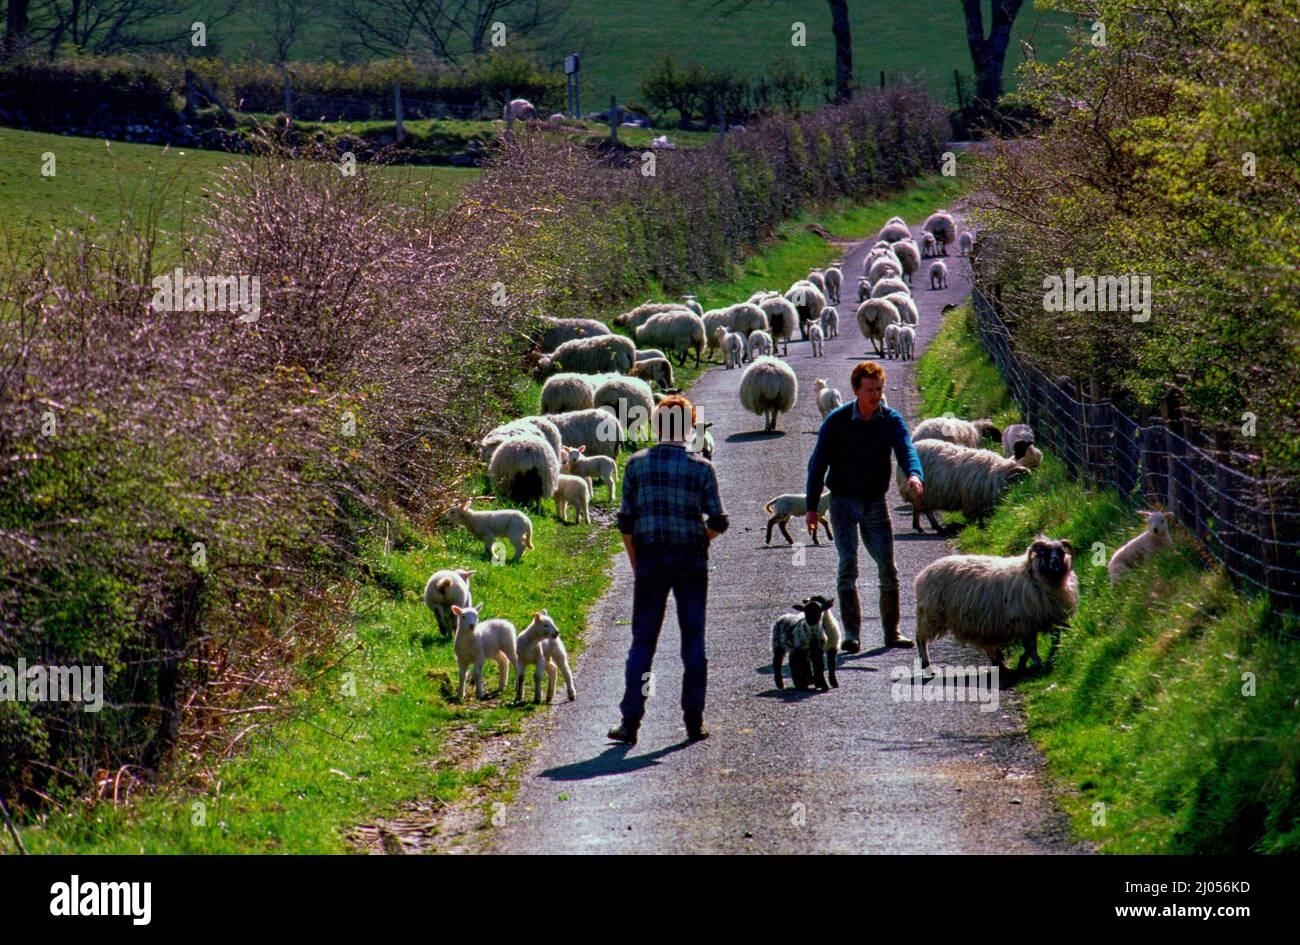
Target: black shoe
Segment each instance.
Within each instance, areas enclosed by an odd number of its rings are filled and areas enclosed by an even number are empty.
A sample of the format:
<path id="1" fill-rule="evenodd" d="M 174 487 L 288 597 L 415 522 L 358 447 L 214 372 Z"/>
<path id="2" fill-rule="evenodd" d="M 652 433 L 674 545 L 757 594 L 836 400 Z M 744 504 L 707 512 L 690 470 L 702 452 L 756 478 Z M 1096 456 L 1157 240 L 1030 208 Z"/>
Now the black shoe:
<path id="1" fill-rule="evenodd" d="M 687 741 L 694 742 L 701 741 L 709 737 L 709 732 L 701 726 L 687 727 Z"/>
<path id="2" fill-rule="evenodd" d="M 841 640 L 840 651 L 846 653 L 855 653 L 859 652 L 859 642 L 857 638 L 847 637 Z"/>
<path id="3" fill-rule="evenodd" d="M 629 726 L 627 723 L 623 723 L 618 726 L 608 731 L 607 736 L 612 741 L 633 745 L 637 744 L 637 728 Z"/>

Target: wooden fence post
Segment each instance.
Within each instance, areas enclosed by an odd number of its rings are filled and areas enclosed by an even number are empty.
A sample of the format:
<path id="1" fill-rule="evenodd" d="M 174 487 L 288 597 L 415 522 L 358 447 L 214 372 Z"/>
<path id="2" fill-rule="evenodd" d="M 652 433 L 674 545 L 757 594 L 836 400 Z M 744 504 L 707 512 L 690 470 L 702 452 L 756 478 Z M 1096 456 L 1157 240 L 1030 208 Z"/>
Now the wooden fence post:
<path id="1" fill-rule="evenodd" d="M 404 140 L 403 114 L 400 82 L 395 82 L 394 87 L 395 140 L 400 143 Z"/>
<path id="2" fill-rule="evenodd" d="M 512 98 L 512 94 L 511 90 L 507 90 L 505 96 L 504 118 L 505 117 L 506 130 L 509 131 L 513 129 L 513 120 L 514 122 L 513 110 L 510 105 Z"/>
<path id="3" fill-rule="evenodd" d="M 287 67 L 285 67 L 283 73 L 283 87 L 284 109 L 290 125 L 292 124 L 293 116 L 293 99 L 290 75 Z"/>
<path id="4" fill-rule="evenodd" d="M 618 145 L 619 110 L 616 101 L 616 96 L 611 94 L 610 99 L 609 119 L 610 127 L 610 137 L 611 145 Z"/>

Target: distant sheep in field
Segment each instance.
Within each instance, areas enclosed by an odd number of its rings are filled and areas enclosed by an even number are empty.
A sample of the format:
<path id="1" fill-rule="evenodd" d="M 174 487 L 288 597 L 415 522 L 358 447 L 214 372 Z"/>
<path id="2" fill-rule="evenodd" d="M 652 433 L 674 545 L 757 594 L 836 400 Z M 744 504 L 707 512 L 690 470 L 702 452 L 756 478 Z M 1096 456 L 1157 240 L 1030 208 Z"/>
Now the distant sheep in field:
<path id="1" fill-rule="evenodd" d="M 516 679 L 516 701 L 523 701 L 524 674 L 529 666 L 534 668 L 534 703 L 541 700 L 541 679 L 544 673 L 547 678 L 547 689 L 546 702 L 552 702 L 554 695 L 557 671 L 564 676 L 568 701 L 576 700 L 576 692 L 566 650 L 557 627 L 545 609 L 534 613 L 532 621 L 519 635 L 516 641 L 518 664 Z"/>
<path id="2" fill-rule="evenodd" d="M 957 226 L 952 215 L 945 211 L 939 211 L 929 216 L 924 225 L 924 230 L 932 234 L 939 255 L 947 256 L 947 246 L 955 242 L 957 237 Z"/>
<path id="3" fill-rule="evenodd" d="M 797 401 L 798 385 L 796 373 L 785 363 L 773 357 L 763 357 L 754 360 L 746 369 L 741 379 L 739 393 L 742 405 L 746 410 L 764 417 L 764 430 L 768 432 L 776 431 L 778 415 L 792 410 Z"/>
<path id="4" fill-rule="evenodd" d="M 594 496 L 594 480 L 602 481 L 608 485 L 610 503 L 614 501 L 618 480 L 618 466 L 616 460 L 607 456 L 585 456 L 586 446 L 573 447 L 565 445 L 561 468 L 565 474 L 585 478 L 589 489 Z"/>
<path id="5" fill-rule="evenodd" d="M 780 295 L 762 300 L 759 305 L 768 319 L 769 327 L 768 331 L 774 341 L 774 352 L 776 343 L 782 344 L 782 353 L 788 356 L 788 343 L 793 337 L 798 318 L 798 311 L 792 303 Z"/>
<path id="6" fill-rule="evenodd" d="M 567 524 L 567 510 L 571 505 L 575 510 L 575 524 L 590 523 L 591 484 L 581 476 L 562 474 L 558 475 L 558 480 L 553 495 L 558 517 Z"/>
<path id="7" fill-rule="evenodd" d="M 540 396 L 540 408 L 544 415 L 591 408 L 594 404 L 595 385 L 592 380 L 596 375 L 563 373 L 551 376 L 543 385 Z"/>
<path id="8" fill-rule="evenodd" d="M 892 324 L 900 323 L 900 317 L 897 308 L 886 299 L 869 299 L 860 305 L 856 314 L 858 325 L 864 339 L 872 343 L 876 356 L 884 356 L 883 345 L 887 328 Z"/>
<path id="9" fill-rule="evenodd" d="M 923 469 L 923 493 L 918 503 L 900 467 L 895 471 L 900 498 L 913 505 L 913 529 L 921 533 L 920 515 L 924 513 L 935 531 L 942 533 L 943 529 L 934 517 L 934 511 L 960 511 L 968 518 L 978 518 L 987 514 L 1016 482 L 1029 476 L 1031 471 L 1016 461 L 1003 458 L 993 451 L 964 447 L 938 440 L 913 441 Z"/>
<path id="10" fill-rule="evenodd" d="M 1042 462 L 1042 453 L 1034 445 L 1034 435 L 1032 430 L 1027 424 L 1019 423 L 1010 425 L 1002 435 L 1003 454 L 1004 458 L 1014 458 L 1030 469 L 1037 468 Z"/>
<path id="11" fill-rule="evenodd" d="M 1020 643 L 1024 648 L 1017 670 L 1023 670 L 1030 659 L 1036 668 L 1043 665 L 1037 651 L 1037 636 L 1065 623 L 1078 606 L 1078 580 L 1072 568 L 1073 545 L 1068 541 L 1040 537 L 1029 545 L 1024 555 L 1005 557 L 977 555 L 954 555 L 939 559 L 922 570 L 915 580 L 917 608 L 917 645 L 922 668 L 929 668 L 928 644 L 950 633 L 959 641 L 984 650 L 994 664 L 1004 670 L 1002 649 L 1011 643 Z"/>
<path id="12" fill-rule="evenodd" d="M 841 405 L 843 401 L 842 395 L 839 390 L 830 387 L 825 379 L 818 378 L 815 380 L 816 402 L 820 416 L 824 419 L 830 411 Z"/>
<path id="13" fill-rule="evenodd" d="M 808 332 L 808 339 L 810 343 L 812 356 L 817 357 L 824 356 L 824 333 L 818 322 L 815 321 L 809 325 Z"/>
<path id="14" fill-rule="evenodd" d="M 763 356 L 769 356 L 773 354 L 774 346 L 771 336 L 765 331 L 760 330 L 752 333 L 749 337 L 750 355 L 751 359 Z"/>
<path id="15" fill-rule="evenodd" d="M 498 446 L 508 437 L 522 435 L 530 435 L 541 436 L 551 447 L 559 460 L 562 438 L 559 428 L 551 416 L 532 416 L 517 419 L 498 426 L 485 435 L 481 441 L 480 458 L 485 462 L 490 463 L 493 454 Z"/>
<path id="16" fill-rule="evenodd" d="M 822 309 L 820 317 L 820 324 L 825 338 L 833 338 L 838 336 L 838 313 L 835 307 L 829 305 Z"/>
<path id="17" fill-rule="evenodd" d="M 843 275 L 841 270 L 836 267 L 829 267 L 824 274 L 824 278 L 826 289 L 826 293 L 831 304 L 838 305 L 841 301 L 841 294 L 843 282 Z"/>
<path id="18" fill-rule="evenodd" d="M 452 604 L 464 607 L 472 606 L 472 597 L 470 587 L 470 578 L 476 571 L 461 569 L 448 569 L 434 572 L 427 582 L 423 594 L 425 604 L 433 613 L 440 631 L 445 636 L 451 636 L 455 629 L 455 618 L 451 611 Z"/>
<path id="19" fill-rule="evenodd" d="M 694 352 L 696 368 L 700 363 L 700 356 L 705 344 L 705 332 L 703 319 L 688 310 L 653 315 L 635 330 L 637 344 L 656 345 L 678 356 L 678 366 L 684 366 L 688 352 Z"/>
<path id="20" fill-rule="evenodd" d="M 633 366 L 628 376 L 654 382 L 661 390 L 672 388 L 674 384 L 673 367 L 667 359 L 662 357 L 638 360 Z"/>
<path id="21" fill-rule="evenodd" d="M 528 99 L 517 98 L 510 101 L 503 109 L 503 118 L 508 116 L 516 120 L 530 120 L 536 117 L 536 108 Z"/>
<path id="22" fill-rule="evenodd" d="M 957 243 L 960 256 L 969 256 L 973 248 L 974 240 L 973 236 L 970 231 L 964 231 L 959 235 Z"/>
<path id="23" fill-rule="evenodd" d="M 516 562 L 522 558 L 525 549 L 533 550 L 532 535 L 532 522 L 525 513 L 512 509 L 477 511 L 470 507 L 472 500 L 466 499 L 453 506 L 446 514 L 447 520 L 463 527 L 474 537 L 483 543 L 485 554 L 492 558 L 492 548 L 496 539 L 505 538 L 514 548 L 515 554 L 511 561 Z"/>
<path id="24" fill-rule="evenodd" d="M 488 473 L 495 494 L 520 504 L 532 503 L 539 511 L 542 498 L 550 498 L 555 490 L 560 473 L 558 455 L 546 441 L 539 436 L 521 435 L 507 438 L 496 449 L 489 464 Z"/>
<path id="25" fill-rule="evenodd" d="M 825 296 L 816 286 L 806 280 L 802 280 L 793 284 L 784 297 L 796 308 L 798 322 L 801 338 L 807 340 L 807 326 L 816 321 L 826 304 Z"/>
<path id="26" fill-rule="evenodd" d="M 625 327 L 634 332 L 636 328 L 641 326 L 653 315 L 677 311 L 692 311 L 682 303 L 645 303 L 629 311 L 621 314 L 613 320 L 615 325 Z"/>
<path id="27" fill-rule="evenodd" d="M 541 327 L 535 342 L 542 352 L 551 353 L 560 345 L 567 341 L 588 337 L 611 334 L 610 329 L 603 323 L 593 319 L 579 318 L 557 318 L 543 317 L 541 321 Z"/>
<path id="28" fill-rule="evenodd" d="M 881 297 L 892 303 L 899 312 L 901 323 L 907 325 L 916 325 L 918 321 L 918 309 L 910 294 L 903 292 L 893 292 Z"/>
<path id="29" fill-rule="evenodd" d="M 542 357 L 538 364 L 539 377 L 547 377 L 554 373 L 565 372 L 588 374 L 611 373 L 628 373 L 635 362 L 636 344 L 630 339 L 620 335 L 610 334 L 571 340 L 560 345 L 549 355 Z"/>
<path id="30" fill-rule="evenodd" d="M 457 620 L 454 648 L 458 666 L 459 678 L 457 700 L 463 702 L 467 675 L 472 666 L 474 670 L 477 697 L 480 701 L 486 698 L 483 671 L 488 659 L 497 663 L 500 677 L 500 693 L 504 695 L 508 682 L 508 668 L 513 666 L 517 677 L 519 669 L 516 647 L 516 629 L 508 620 L 494 619 L 479 622 L 479 608 L 453 605 L 452 610 Z"/>
<path id="31" fill-rule="evenodd" d="M 1172 546 L 1173 542 L 1169 527 L 1176 521 L 1170 513 L 1155 511 L 1142 511 L 1138 513 L 1147 520 L 1146 529 L 1121 547 L 1113 554 L 1108 564 L 1110 587 L 1114 587 L 1118 578 L 1127 570 L 1137 565 L 1143 558 L 1162 547 Z"/>
<path id="32" fill-rule="evenodd" d="M 834 602 L 829 597 L 818 595 L 809 597 L 794 606 L 795 613 L 784 614 L 774 622 L 771 635 L 774 681 L 777 689 L 783 689 L 782 666 L 787 653 L 789 657 L 791 678 L 796 690 L 808 690 L 814 685 L 824 692 L 838 685 L 835 671 L 838 650 L 843 634 L 831 611 Z M 829 669 L 829 686 L 826 678 Z"/>
<path id="33" fill-rule="evenodd" d="M 772 517 L 768 520 L 765 544 L 770 545 L 773 527 L 778 527 L 788 544 L 793 544 L 793 539 L 786 527 L 790 518 L 804 519 L 808 511 L 805 493 L 791 493 L 777 496 L 764 506 L 765 511 Z M 834 540 L 826 517 L 831 497 L 829 492 L 822 492 L 817 509 L 818 523 L 830 541 Z M 814 544 L 818 544 L 816 527 L 812 533 Z"/>
<path id="34" fill-rule="evenodd" d="M 949 417 L 936 417 L 921 421 L 912 432 L 913 443 L 923 440 L 939 440 L 973 449 L 990 448 L 985 441 L 992 440 L 995 444 L 1002 439 L 1002 431 L 987 418 L 971 420 Z"/>
<path id="35" fill-rule="evenodd" d="M 913 360 L 915 357 L 915 350 L 916 338 L 915 329 L 909 325 L 902 325 L 899 329 L 899 335 L 900 355 L 903 360 Z"/>
<path id="36" fill-rule="evenodd" d="M 873 287 L 871 297 L 874 299 L 883 298 L 889 295 L 896 294 L 910 295 L 910 291 L 905 283 L 899 277 L 886 277 L 876 282 Z"/>

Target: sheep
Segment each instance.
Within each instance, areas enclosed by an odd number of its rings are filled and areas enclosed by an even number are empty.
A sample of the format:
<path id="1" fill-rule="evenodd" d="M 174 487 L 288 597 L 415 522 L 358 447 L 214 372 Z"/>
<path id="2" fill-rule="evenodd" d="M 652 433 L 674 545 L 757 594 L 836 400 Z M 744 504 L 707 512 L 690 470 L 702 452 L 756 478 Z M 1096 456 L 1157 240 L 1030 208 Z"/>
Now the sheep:
<path id="1" fill-rule="evenodd" d="M 801 338 L 807 340 L 807 325 L 811 322 L 815 322 L 826 304 L 825 296 L 815 285 L 805 280 L 801 280 L 793 284 L 784 297 L 796 308 L 798 322 Z"/>
<path id="2" fill-rule="evenodd" d="M 870 298 L 871 286 L 870 280 L 863 278 L 858 281 L 857 300 L 860 303 Z"/>
<path id="3" fill-rule="evenodd" d="M 767 331 L 760 330 L 752 333 L 748 338 L 751 359 L 763 356 L 768 356 L 772 355 L 774 349 L 774 345 L 771 337 Z"/>
<path id="4" fill-rule="evenodd" d="M 506 497 L 517 503 L 534 503 L 539 511 L 542 498 L 552 496 L 559 476 L 559 455 L 542 437 L 535 435 L 519 435 L 506 438 L 494 452 L 487 471 L 497 497 Z"/>
<path id="5" fill-rule="evenodd" d="M 973 449 L 985 448 L 985 439 L 992 439 L 995 443 L 1002 439 L 1002 431 L 986 417 L 971 421 L 946 416 L 926 419 L 920 422 L 912 431 L 912 442 L 927 440 L 938 440 Z"/>
<path id="6" fill-rule="evenodd" d="M 878 236 L 879 240 L 884 242 L 893 243 L 910 238 L 910 230 L 905 223 L 891 221 L 887 223 L 882 228 Z"/>
<path id="7" fill-rule="evenodd" d="M 933 234 L 929 232 L 922 233 L 922 259 L 930 258 L 937 255 L 937 246 L 935 238 Z"/>
<path id="8" fill-rule="evenodd" d="M 894 223 L 905 224 L 905 220 L 900 216 L 896 215 L 888 219 L 887 224 Z"/>
<path id="9" fill-rule="evenodd" d="M 625 327 L 632 331 L 643 324 L 653 315 L 677 311 L 692 311 L 688 307 L 680 303 L 645 303 L 629 311 L 621 314 L 613 320 L 615 325 Z"/>
<path id="10" fill-rule="evenodd" d="M 467 674 L 472 665 L 475 673 L 476 696 L 480 701 L 486 698 L 482 670 L 489 659 L 495 661 L 499 669 L 501 694 L 505 693 L 508 682 L 508 667 L 513 666 L 517 679 L 519 668 L 516 646 L 516 629 L 510 621 L 502 619 L 479 621 L 479 608 L 453 605 L 451 609 L 457 620 L 456 634 L 453 646 L 457 660 L 459 676 L 457 700 L 463 702 Z"/>
<path id="11" fill-rule="evenodd" d="M 832 338 L 838 336 L 838 313 L 836 308 L 830 305 L 828 305 L 822 309 L 820 317 L 820 324 L 825 338 Z"/>
<path id="12" fill-rule="evenodd" d="M 748 356 L 748 346 L 745 336 L 736 332 L 730 332 L 724 327 L 718 327 L 716 331 L 717 340 L 725 355 L 725 366 L 727 370 L 742 366 Z"/>
<path id="13" fill-rule="evenodd" d="M 770 518 L 768 522 L 765 544 L 770 545 L 773 527 L 778 527 L 789 544 L 793 544 L 793 539 L 789 533 L 786 526 L 791 517 L 802 518 L 808 514 L 806 495 L 801 493 L 781 494 L 768 502 L 764 507 Z M 834 540 L 826 517 L 830 502 L 830 493 L 824 491 L 819 501 L 817 510 L 819 523 L 829 540 Z M 812 533 L 814 544 L 819 544 L 817 537 L 817 530 L 815 526 Z"/>
<path id="14" fill-rule="evenodd" d="M 706 343 L 705 356 L 711 361 L 715 351 L 725 355 L 723 344 L 726 333 L 730 329 L 731 317 L 730 307 L 710 310 L 703 315 L 702 322 L 704 327 Z M 722 334 L 717 334 L 721 328 Z"/>
<path id="15" fill-rule="evenodd" d="M 614 375 L 602 379 L 595 389 L 592 406 L 596 408 L 607 407 L 617 416 L 623 429 L 634 439 L 640 438 L 643 431 L 648 432 L 648 427 L 655 404 L 651 388 L 644 380 L 635 377 Z"/>
<path id="16" fill-rule="evenodd" d="M 696 423 L 692 429 L 688 444 L 687 451 L 698 452 L 706 459 L 711 461 L 714 450 L 714 440 L 709 428 L 713 427 L 713 422 Z"/>
<path id="17" fill-rule="evenodd" d="M 562 471 L 568 475 L 582 477 L 586 482 L 589 490 L 594 493 L 593 480 L 602 481 L 607 484 L 609 491 L 609 501 L 613 503 L 618 482 L 618 464 L 613 458 L 606 456 L 585 456 L 586 445 L 577 447 L 565 446 L 562 461 Z"/>
<path id="18" fill-rule="evenodd" d="M 783 689 L 782 665 L 785 655 L 789 652 L 791 679 L 796 689 L 807 690 L 814 684 L 823 691 L 839 687 L 835 672 L 836 657 L 843 633 L 830 611 L 833 605 L 832 598 L 816 594 L 794 605 L 795 613 L 782 615 L 774 623 L 772 629 L 772 646 L 774 681 L 777 689 Z"/>
<path id="19" fill-rule="evenodd" d="M 590 524 L 590 515 L 591 485 L 584 477 L 560 473 L 552 496 L 556 504 L 557 514 L 561 521 L 567 523 L 567 508 L 572 505 L 575 509 L 575 524 L 584 523 Z"/>
<path id="20" fill-rule="evenodd" d="M 580 338 L 611 334 L 609 327 L 600 321 L 583 318 L 560 318 L 542 317 L 541 322 L 542 328 L 536 336 L 536 345 L 544 353 L 551 353 L 562 343 Z"/>
<path id="21" fill-rule="evenodd" d="M 693 295 L 684 295 L 682 297 L 685 303 L 685 307 L 692 311 L 698 316 L 704 316 L 704 310 L 702 306 Z"/>
<path id="22" fill-rule="evenodd" d="M 770 432 L 776 431 L 778 414 L 792 410 L 797 401 L 798 385 L 796 374 L 788 365 L 774 357 L 765 356 L 754 360 L 745 370 L 740 382 L 739 394 L 742 405 L 746 410 L 764 417 L 764 430 Z"/>
<path id="23" fill-rule="evenodd" d="M 653 315 L 635 330 L 637 343 L 656 344 L 677 355 L 679 367 L 684 365 L 688 352 L 694 351 L 695 367 L 699 366 L 701 353 L 705 343 L 705 332 L 703 320 L 688 309 Z"/>
<path id="24" fill-rule="evenodd" d="M 557 627 L 545 609 L 533 614 L 533 619 L 516 639 L 518 666 L 516 677 L 516 702 L 523 702 L 524 675 L 528 667 L 532 665 L 534 672 L 534 703 L 541 701 L 541 678 L 544 672 L 547 679 L 546 702 L 552 702 L 554 695 L 557 670 L 564 676 L 568 701 L 576 700 L 576 692 L 566 650 Z"/>
<path id="25" fill-rule="evenodd" d="M 592 381 L 593 375 L 565 373 L 551 376 L 543 385 L 540 396 L 540 409 L 543 414 L 561 413 L 573 410 L 587 409 L 594 406 L 595 386 Z"/>
<path id="26" fill-rule="evenodd" d="M 839 390 L 830 387 L 825 379 L 817 378 L 815 382 L 815 397 L 820 416 L 824 419 L 830 411 L 841 405 L 843 401 L 842 395 Z"/>
<path id="27" fill-rule="evenodd" d="M 899 340 L 901 356 L 904 360 L 913 360 L 915 357 L 915 348 L 916 338 L 915 329 L 909 325 L 902 325 L 899 329 Z"/>
<path id="28" fill-rule="evenodd" d="M 769 326 L 766 313 L 757 304 L 746 302 L 733 305 L 727 310 L 730 314 L 730 319 L 727 325 L 730 331 L 739 333 L 747 337 L 756 331 L 767 331 Z"/>
<path id="29" fill-rule="evenodd" d="M 1175 520 L 1171 514 L 1158 511 L 1142 511 L 1138 513 L 1145 518 L 1147 522 L 1145 530 L 1118 549 L 1108 561 L 1109 584 L 1113 589 L 1117 580 L 1125 571 L 1135 566 L 1143 558 L 1163 546 L 1172 546 L 1170 527 Z"/>
<path id="30" fill-rule="evenodd" d="M 594 374 L 611 372 L 628 373 L 635 362 L 636 344 L 630 339 L 620 335 L 599 335 L 565 342 L 556 348 L 554 352 L 540 359 L 538 366 L 539 376 L 544 377 L 563 371 L 586 374 Z"/>
<path id="31" fill-rule="evenodd" d="M 901 262 L 891 255 L 878 257 L 871 262 L 867 271 L 867 281 L 873 286 L 882 279 L 899 276 L 902 272 Z"/>
<path id="32" fill-rule="evenodd" d="M 963 231 L 959 236 L 957 242 L 960 256 L 969 256 L 972 252 L 974 240 L 973 236 L 970 231 Z"/>
<path id="33" fill-rule="evenodd" d="M 810 271 L 805 280 L 813 285 L 825 296 L 827 291 L 825 279 L 823 271 L 819 269 L 815 269 Z"/>
<path id="34" fill-rule="evenodd" d="M 921 263 L 921 252 L 912 240 L 898 242 L 893 247 L 902 269 L 902 275 L 905 282 L 913 284 L 913 274 L 919 270 Z"/>
<path id="35" fill-rule="evenodd" d="M 788 355 L 788 342 L 793 336 L 798 317 L 798 311 L 792 303 L 782 296 L 776 295 L 763 300 L 758 304 L 767 317 L 769 325 L 768 331 L 775 343 L 782 343 L 783 354 Z"/>
<path id="36" fill-rule="evenodd" d="M 530 120 L 534 118 L 536 114 L 536 109 L 534 105 L 526 99 L 521 98 L 517 98 L 510 101 L 503 109 L 503 118 L 510 117 L 516 120 Z"/>
<path id="37" fill-rule="evenodd" d="M 871 295 L 873 299 L 883 298 L 889 295 L 898 293 L 910 295 L 910 291 L 905 283 L 897 277 L 888 277 L 880 280 L 874 284 Z"/>
<path id="38" fill-rule="evenodd" d="M 1078 579 L 1072 569 L 1073 544 L 1040 536 L 1029 545 L 1024 555 L 1005 557 L 978 555 L 951 555 L 929 564 L 915 579 L 917 610 L 917 645 L 922 669 L 929 668 L 928 644 L 950 632 L 957 640 L 984 650 L 994 664 L 1003 670 L 1002 647 L 1017 641 L 1025 648 L 1016 671 L 1022 670 L 1031 658 L 1036 668 L 1043 665 L 1037 652 L 1037 636 L 1064 623 L 1078 606 Z"/>
<path id="39" fill-rule="evenodd" d="M 826 269 L 824 273 L 824 278 L 826 289 L 826 293 L 831 304 L 839 304 L 841 300 L 841 293 L 843 282 L 843 272 L 838 268 L 833 266 Z"/>
<path id="40" fill-rule="evenodd" d="M 947 245 L 955 242 L 957 233 L 957 225 L 951 214 L 941 210 L 931 215 L 924 224 L 924 230 L 932 234 L 939 255 L 947 256 Z"/>
<path id="41" fill-rule="evenodd" d="M 513 545 L 515 552 L 512 563 L 521 560 L 525 549 L 533 550 L 532 535 L 532 522 L 525 513 L 512 509 L 481 511 L 471 509 L 471 499 L 465 499 L 452 507 L 446 514 L 448 520 L 463 527 L 483 543 L 486 554 L 491 558 L 494 541 L 498 538 L 504 538 Z"/>
<path id="42" fill-rule="evenodd" d="M 673 366 L 666 358 L 658 357 L 639 361 L 634 364 L 628 376 L 654 382 L 662 390 L 674 386 Z"/>
<path id="43" fill-rule="evenodd" d="M 930 290 L 943 289 L 948 288 L 947 267 L 942 261 L 935 261 L 930 268 Z"/>
<path id="44" fill-rule="evenodd" d="M 520 435 L 540 435 L 552 448 L 558 460 L 562 442 L 561 433 L 552 416 L 531 416 L 518 419 L 498 426 L 485 435 L 481 441 L 480 458 L 485 462 L 490 463 L 493 454 L 499 445 L 508 437 Z"/>
<path id="45" fill-rule="evenodd" d="M 858 325 L 864 339 L 872 343 L 876 355 L 883 355 L 882 343 L 888 326 L 899 322 L 900 318 L 897 308 L 890 302 L 884 299 L 869 299 L 861 304 L 856 312 Z"/>
<path id="46" fill-rule="evenodd" d="M 661 349 L 647 348 L 636 349 L 635 356 L 635 363 L 658 358 L 665 359 L 668 357 Z"/>
<path id="47" fill-rule="evenodd" d="M 900 498 L 913 505 L 913 529 L 921 533 L 920 515 L 923 511 L 936 533 L 943 531 L 932 513 L 936 510 L 960 511 L 968 518 L 977 518 L 989 512 L 1014 483 L 1029 476 L 1031 471 L 1016 461 L 1006 459 L 991 451 L 965 447 L 938 440 L 925 440 L 913 443 L 923 468 L 923 494 L 918 503 L 901 466 L 895 470 Z"/>
<path id="48" fill-rule="evenodd" d="M 1036 468 L 1042 463 L 1042 453 L 1034 445 L 1034 435 L 1032 430 L 1027 424 L 1019 423 L 1010 425 L 1002 434 L 1003 454 L 1005 458 L 1014 458 L 1030 469 Z"/>
<path id="49" fill-rule="evenodd" d="M 891 323 L 886 327 L 884 341 L 885 355 L 889 358 L 894 359 L 899 357 L 901 353 L 899 337 L 899 323 Z"/>
<path id="50" fill-rule="evenodd" d="M 445 569 L 434 572 L 425 585 L 423 596 L 424 603 L 434 615 L 437 625 L 444 636 L 451 636 L 455 629 L 455 618 L 450 609 L 453 604 L 463 607 L 473 606 L 472 596 L 470 588 L 470 578 L 476 571 L 461 569 Z"/>
<path id="51" fill-rule="evenodd" d="M 893 292 L 881 297 L 892 303 L 899 312 L 901 323 L 907 325 L 916 325 L 918 321 L 918 311 L 915 303 L 910 294 L 903 292 Z"/>
<path id="52" fill-rule="evenodd" d="M 585 446 L 588 455 L 601 455 L 617 458 L 618 448 L 625 440 L 625 428 L 615 413 L 609 409 L 597 408 L 554 415 L 550 417 L 560 432 L 563 444 L 573 447 Z"/>
<path id="53" fill-rule="evenodd" d="M 808 333 L 808 337 L 812 350 L 812 356 L 817 357 L 824 356 L 824 333 L 818 322 L 815 321 L 809 325 Z"/>

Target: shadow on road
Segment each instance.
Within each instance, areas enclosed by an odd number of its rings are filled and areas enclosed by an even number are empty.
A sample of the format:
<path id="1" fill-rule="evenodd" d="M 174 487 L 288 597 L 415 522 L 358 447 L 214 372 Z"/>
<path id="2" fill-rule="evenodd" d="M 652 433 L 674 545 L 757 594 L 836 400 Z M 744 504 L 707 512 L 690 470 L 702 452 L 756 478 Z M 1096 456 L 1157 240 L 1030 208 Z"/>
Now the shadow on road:
<path id="1" fill-rule="evenodd" d="M 784 437 L 787 431 L 753 431 L 742 433 L 733 434 L 725 438 L 725 442 L 730 443 L 760 442 L 762 441 Z"/>
<path id="2" fill-rule="evenodd" d="M 540 771 L 540 776 L 553 781 L 579 781 L 634 772 L 659 764 L 659 759 L 693 744 L 684 739 L 678 743 L 646 754 L 627 757 L 633 746 L 612 745 L 593 758 Z"/>

